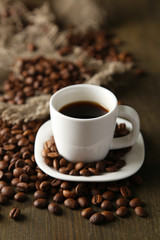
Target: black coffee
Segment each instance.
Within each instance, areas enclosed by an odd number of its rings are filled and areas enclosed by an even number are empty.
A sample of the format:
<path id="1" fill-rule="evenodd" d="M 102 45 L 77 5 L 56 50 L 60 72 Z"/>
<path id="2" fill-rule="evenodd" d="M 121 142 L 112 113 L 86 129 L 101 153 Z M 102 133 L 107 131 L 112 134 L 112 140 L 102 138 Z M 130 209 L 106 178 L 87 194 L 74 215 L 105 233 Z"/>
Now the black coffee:
<path id="1" fill-rule="evenodd" d="M 101 116 L 107 113 L 109 111 L 97 103 L 88 101 L 78 101 L 80 102 L 76 102 L 69 104 L 68 104 L 62 107 L 59 111 L 60 112 L 65 115 L 70 117 L 84 119 L 96 118 Z"/>

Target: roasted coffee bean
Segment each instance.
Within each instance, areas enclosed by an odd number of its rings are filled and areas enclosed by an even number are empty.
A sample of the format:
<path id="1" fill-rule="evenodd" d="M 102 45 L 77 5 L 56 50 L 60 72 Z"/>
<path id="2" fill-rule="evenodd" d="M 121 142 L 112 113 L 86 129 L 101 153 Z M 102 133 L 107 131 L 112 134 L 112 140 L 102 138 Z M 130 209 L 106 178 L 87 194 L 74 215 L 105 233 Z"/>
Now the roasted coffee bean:
<path id="1" fill-rule="evenodd" d="M 9 216 L 13 219 L 17 219 L 20 215 L 21 212 L 20 209 L 15 207 L 16 208 L 14 208 L 9 212 Z"/>
<path id="2" fill-rule="evenodd" d="M 100 195 L 101 194 L 101 190 L 97 188 L 93 187 L 90 189 L 91 196 L 92 195 L 93 196 L 94 195 L 98 195 L 99 194 Z"/>
<path id="3" fill-rule="evenodd" d="M 22 157 L 23 159 L 27 159 L 31 157 L 31 153 L 29 151 L 25 151 L 24 153 L 23 151 Z"/>
<path id="4" fill-rule="evenodd" d="M 101 203 L 102 201 L 102 196 L 99 194 L 95 194 L 97 195 L 93 195 L 92 200 L 92 204 L 97 205 Z"/>
<path id="5" fill-rule="evenodd" d="M 76 191 L 77 196 L 81 196 L 86 195 L 87 191 L 87 188 L 85 183 L 81 183 L 77 184 L 77 185 L 75 189 L 75 193 Z"/>
<path id="6" fill-rule="evenodd" d="M 138 206 L 134 209 L 137 216 L 138 215 L 140 217 L 146 217 L 147 216 L 147 212 L 145 210 L 142 206 Z"/>
<path id="7" fill-rule="evenodd" d="M 61 210 L 61 209 L 57 203 L 53 202 L 52 202 L 48 205 L 48 209 L 52 214 L 59 215 L 60 215 L 62 211 Z"/>
<path id="8" fill-rule="evenodd" d="M 37 175 L 38 180 L 44 181 L 47 180 L 47 175 L 41 172 L 38 172 Z"/>
<path id="9" fill-rule="evenodd" d="M 115 165 L 108 167 L 106 169 L 107 172 L 114 172 L 118 171 L 119 168 Z"/>
<path id="10" fill-rule="evenodd" d="M 120 189 L 121 195 L 125 198 L 131 198 L 132 194 L 130 189 L 126 186 L 121 186 Z"/>
<path id="11" fill-rule="evenodd" d="M 70 170 L 69 175 L 78 176 L 79 176 L 79 171 L 75 169 L 71 169 L 73 170 Z"/>
<path id="12" fill-rule="evenodd" d="M 110 184 L 112 185 L 108 185 L 107 188 L 108 190 L 113 192 L 118 193 L 120 190 L 120 186 L 116 184 Z"/>
<path id="13" fill-rule="evenodd" d="M 62 192 L 59 192 L 55 194 L 53 198 L 53 202 L 54 201 L 58 203 L 62 203 L 64 200 L 65 199 Z"/>
<path id="14" fill-rule="evenodd" d="M 75 200 L 76 196 L 76 193 L 68 190 L 63 190 L 63 196 L 66 198 L 74 198 Z"/>
<path id="15" fill-rule="evenodd" d="M 28 186 L 27 192 L 32 192 L 36 190 L 35 183 L 34 182 L 30 182 L 29 181 Z"/>
<path id="16" fill-rule="evenodd" d="M 40 185 L 40 190 L 43 191 L 48 191 L 50 188 L 50 182 L 48 181 L 43 181 Z"/>
<path id="17" fill-rule="evenodd" d="M 57 189 L 60 185 L 62 181 L 58 179 L 54 179 L 51 183 L 52 188 L 53 187 L 57 187 Z"/>
<path id="18" fill-rule="evenodd" d="M 35 199 L 44 198 L 42 199 L 47 198 L 47 193 L 40 190 L 37 190 L 34 194 L 34 199 Z"/>
<path id="19" fill-rule="evenodd" d="M 124 198 L 120 198 L 116 200 L 116 205 L 119 207 L 124 206 L 128 206 L 128 200 Z"/>
<path id="20" fill-rule="evenodd" d="M 14 186 L 16 186 L 19 181 L 19 178 L 13 178 L 11 181 L 11 185 Z"/>
<path id="21" fill-rule="evenodd" d="M 40 187 L 41 181 L 37 180 L 35 183 L 35 186 L 37 190 L 40 190 Z"/>
<path id="22" fill-rule="evenodd" d="M 113 221 L 114 219 L 114 217 L 113 212 L 109 211 L 102 211 L 101 213 L 105 218 L 106 221 Z"/>
<path id="23" fill-rule="evenodd" d="M 53 195 L 53 196 L 57 193 L 58 189 L 56 188 L 51 188 L 50 191 L 51 195 Z"/>
<path id="24" fill-rule="evenodd" d="M 60 167 L 59 170 L 60 173 L 65 174 L 67 174 L 71 171 L 66 167 Z"/>
<path id="25" fill-rule="evenodd" d="M 0 180 L 2 180 L 4 176 L 4 172 L 0 170 Z"/>
<path id="26" fill-rule="evenodd" d="M 32 182 L 36 182 L 37 180 L 37 176 L 36 175 L 33 175 L 29 176 L 30 181 Z"/>
<path id="27" fill-rule="evenodd" d="M 137 174 L 134 175 L 130 177 L 131 182 L 136 183 L 134 184 L 141 185 L 143 182 L 143 180 L 141 176 Z"/>
<path id="28" fill-rule="evenodd" d="M 59 168 L 59 160 L 58 159 L 54 159 L 53 162 L 53 169 L 54 167 L 57 171 Z"/>
<path id="29" fill-rule="evenodd" d="M 8 202 L 8 198 L 7 197 L 0 193 L 0 204 L 7 204 Z"/>
<path id="30" fill-rule="evenodd" d="M 43 149 L 41 155 L 42 153 L 42 157 L 45 157 L 43 158 L 47 157 L 48 152 L 49 154 L 49 149 Z"/>
<path id="31" fill-rule="evenodd" d="M 81 215 L 83 217 L 88 219 L 95 213 L 94 209 L 90 207 L 91 208 L 86 208 L 82 210 Z"/>
<path id="32" fill-rule="evenodd" d="M 35 207 L 40 208 L 46 208 L 48 204 L 48 201 L 47 200 L 43 198 L 41 198 L 34 200 L 34 203 L 33 203 Z"/>
<path id="33" fill-rule="evenodd" d="M 91 172 L 87 169 L 83 168 L 85 169 L 81 169 L 79 172 L 80 175 L 85 176 L 90 176 L 91 174 Z"/>
<path id="34" fill-rule="evenodd" d="M 106 191 L 102 194 L 102 198 L 108 200 L 112 201 L 114 199 L 115 195 L 112 191 Z"/>
<path id="35" fill-rule="evenodd" d="M 24 182 L 20 182 L 18 183 L 17 183 L 16 187 L 18 191 L 23 192 L 27 192 L 28 190 L 28 183 Z"/>
<path id="36" fill-rule="evenodd" d="M 33 175 L 34 173 L 33 169 L 30 167 L 32 166 L 26 165 L 23 167 L 24 174 L 25 173 L 29 175 Z"/>
<path id="37" fill-rule="evenodd" d="M 20 147 L 24 147 L 28 145 L 29 144 L 29 140 L 27 138 L 23 137 L 18 141 L 18 146 Z"/>
<path id="38" fill-rule="evenodd" d="M 3 195 L 8 198 L 12 198 L 14 196 L 15 192 L 14 188 L 11 186 L 4 186 L 1 190 L 2 195 Z"/>
<path id="39" fill-rule="evenodd" d="M 73 187 L 72 186 L 71 182 L 70 182 L 65 181 L 61 183 L 60 188 L 62 188 L 64 190 L 69 190 Z"/>
<path id="40" fill-rule="evenodd" d="M 70 162 L 71 163 L 68 163 L 66 167 L 68 168 L 66 169 L 73 170 L 74 168 L 74 164 Z"/>
<path id="41" fill-rule="evenodd" d="M 103 216 L 101 213 L 95 213 L 90 217 L 89 221 L 93 224 L 102 224 L 105 220 L 104 214 Z"/>
<path id="42" fill-rule="evenodd" d="M 12 178 L 13 178 L 13 174 L 10 172 L 6 172 L 4 175 L 3 179 L 5 180 L 3 181 L 9 182 L 7 183 L 11 182 Z"/>
<path id="43" fill-rule="evenodd" d="M 89 205 L 89 201 L 87 197 L 79 197 L 77 200 L 80 206 L 80 207 L 85 208 L 87 208 Z"/>
<path id="44" fill-rule="evenodd" d="M 24 173 L 25 174 L 21 174 L 19 177 L 19 182 L 24 182 L 28 183 L 29 181 L 29 176 L 28 175 Z"/>
<path id="45" fill-rule="evenodd" d="M 84 168 L 85 164 L 84 162 L 79 162 L 75 164 L 75 168 L 76 170 L 80 170 Z"/>
<path id="46" fill-rule="evenodd" d="M 71 198 L 69 198 L 65 200 L 64 203 L 65 206 L 71 209 L 73 209 L 73 210 L 78 208 L 78 203 L 75 199 Z"/>
<path id="47" fill-rule="evenodd" d="M 53 163 L 51 159 L 46 157 L 44 159 L 45 164 L 49 165 L 48 166 L 52 167 Z M 53 167 L 54 167 L 54 166 L 53 165 Z"/>
<path id="48" fill-rule="evenodd" d="M 47 152 L 47 157 L 54 158 L 59 157 L 59 156 L 58 152 L 49 152 L 48 154 Z"/>
<path id="49" fill-rule="evenodd" d="M 23 168 L 25 164 L 25 163 L 22 159 L 18 159 L 15 163 L 15 168 Z"/>
<path id="50" fill-rule="evenodd" d="M 123 206 L 121 207 L 119 207 L 116 211 L 116 215 L 120 217 L 126 217 L 128 215 L 128 211 L 129 212 L 127 207 Z"/>
<path id="51" fill-rule="evenodd" d="M 130 207 L 135 208 L 139 206 L 142 206 L 143 202 L 138 198 L 133 198 L 129 203 Z"/>
<path id="52" fill-rule="evenodd" d="M 24 192 L 19 192 L 14 195 L 14 199 L 19 202 L 22 202 L 26 200 L 27 196 Z"/>
<path id="53" fill-rule="evenodd" d="M 112 203 L 108 200 L 104 200 L 101 204 L 101 206 L 100 204 L 101 209 L 106 210 L 108 210 L 112 209 Z"/>
<path id="54" fill-rule="evenodd" d="M 100 172 L 104 172 L 106 167 L 105 162 L 104 161 L 100 161 L 96 163 L 96 169 Z"/>
<path id="55" fill-rule="evenodd" d="M 117 161 L 116 162 L 115 164 L 118 169 L 123 167 L 123 165 L 124 167 L 126 163 L 125 160 L 121 159 Z"/>
<path id="56" fill-rule="evenodd" d="M 100 174 L 98 170 L 98 169 L 91 167 L 88 168 L 88 169 L 91 174 L 95 175 L 99 175 Z"/>
<path id="57" fill-rule="evenodd" d="M 24 172 L 23 168 L 17 167 L 19 168 L 15 168 L 13 171 L 13 175 L 17 178 L 22 174 L 24 173 Z"/>
<path id="58" fill-rule="evenodd" d="M 68 162 L 65 158 L 61 158 L 59 162 L 61 168 L 62 167 L 66 167 L 68 163 Z"/>
<path id="59" fill-rule="evenodd" d="M 3 171 L 7 169 L 8 167 L 8 163 L 5 161 L 0 161 L 0 170 L 4 170 Z"/>

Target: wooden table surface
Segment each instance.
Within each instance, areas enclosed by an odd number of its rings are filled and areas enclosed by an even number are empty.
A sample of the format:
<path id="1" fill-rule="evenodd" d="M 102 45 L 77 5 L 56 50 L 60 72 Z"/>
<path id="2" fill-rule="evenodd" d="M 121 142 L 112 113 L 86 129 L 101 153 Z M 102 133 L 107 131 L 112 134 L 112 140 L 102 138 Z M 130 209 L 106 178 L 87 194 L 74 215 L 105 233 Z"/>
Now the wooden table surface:
<path id="1" fill-rule="evenodd" d="M 139 65 L 148 72 L 147 76 L 142 77 L 132 76 L 126 76 L 124 79 L 125 86 L 118 86 L 115 92 L 120 100 L 136 109 L 140 116 L 141 124 L 141 129 L 145 142 L 145 149 L 146 153 L 145 160 L 140 172 L 144 180 L 144 184 L 136 189 L 137 196 L 145 202 L 145 207 L 149 216 L 146 218 L 140 218 L 133 214 L 123 220 L 119 218 L 110 223 L 99 226 L 93 225 L 88 221 L 80 216 L 80 210 L 72 211 L 63 206 L 64 211 L 62 216 L 55 216 L 51 214 L 46 210 L 40 210 L 33 207 L 31 195 L 27 202 L 19 204 L 14 201 L 8 206 L 0 207 L 0 240 L 30 240 L 35 239 L 40 240 L 59 239 L 57 240 L 69 239 L 100 240 L 104 239 L 111 240 L 115 239 L 130 240 L 156 240 L 160 239 L 160 151 L 160 69 L 159 65 L 160 45 L 160 15 L 158 11 L 160 8 L 160 1 L 143 1 L 134 0 L 128 1 L 122 0 L 121 2 L 109 1 L 107 5 L 111 5 L 115 12 L 115 20 L 111 19 L 109 24 L 113 26 L 117 36 L 125 41 L 124 49 L 132 52 L 137 60 Z M 8 214 L 12 206 L 21 206 L 22 215 L 19 221 L 15 221 L 9 218 Z"/>

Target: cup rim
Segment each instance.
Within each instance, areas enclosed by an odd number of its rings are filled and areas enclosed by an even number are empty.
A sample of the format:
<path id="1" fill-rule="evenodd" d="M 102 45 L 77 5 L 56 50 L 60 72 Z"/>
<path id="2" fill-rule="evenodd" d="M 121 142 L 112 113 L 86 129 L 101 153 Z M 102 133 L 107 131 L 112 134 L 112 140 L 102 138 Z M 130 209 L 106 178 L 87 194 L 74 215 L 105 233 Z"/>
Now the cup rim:
<path id="1" fill-rule="evenodd" d="M 59 90 L 52 95 L 50 99 L 50 108 L 53 108 L 51 109 L 57 113 L 55 114 L 57 114 L 65 119 L 83 122 L 87 122 L 94 121 L 105 118 L 106 116 L 110 116 L 116 109 L 117 107 L 118 101 L 115 95 L 109 90 L 108 89 L 98 85 L 88 84 L 74 84 L 76 85 L 71 85 L 63 88 Z M 90 87 L 97 88 L 102 88 L 111 94 L 114 99 L 115 103 L 115 106 L 113 108 L 103 115 L 98 117 L 92 118 L 85 118 L 87 119 L 80 118 L 76 118 L 65 115 L 58 111 L 53 105 L 53 100 L 58 94 L 64 92 L 62 91 L 67 91 L 65 90 L 71 88 L 75 88 L 79 87 L 77 88 L 82 87 L 86 88 Z"/>

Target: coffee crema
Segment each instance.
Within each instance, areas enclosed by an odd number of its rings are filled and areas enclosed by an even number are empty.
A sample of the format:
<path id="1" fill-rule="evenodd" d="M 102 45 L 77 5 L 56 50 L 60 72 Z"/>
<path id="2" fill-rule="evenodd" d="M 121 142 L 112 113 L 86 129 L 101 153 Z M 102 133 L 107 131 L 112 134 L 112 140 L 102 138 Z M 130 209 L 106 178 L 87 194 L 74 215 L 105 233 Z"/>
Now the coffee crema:
<path id="1" fill-rule="evenodd" d="M 95 102 L 87 101 L 78 101 L 66 105 L 62 107 L 59 111 L 61 113 L 67 116 L 75 118 L 83 119 L 87 119 L 96 118 L 104 115 L 109 112 L 108 110 L 99 104 Z"/>

